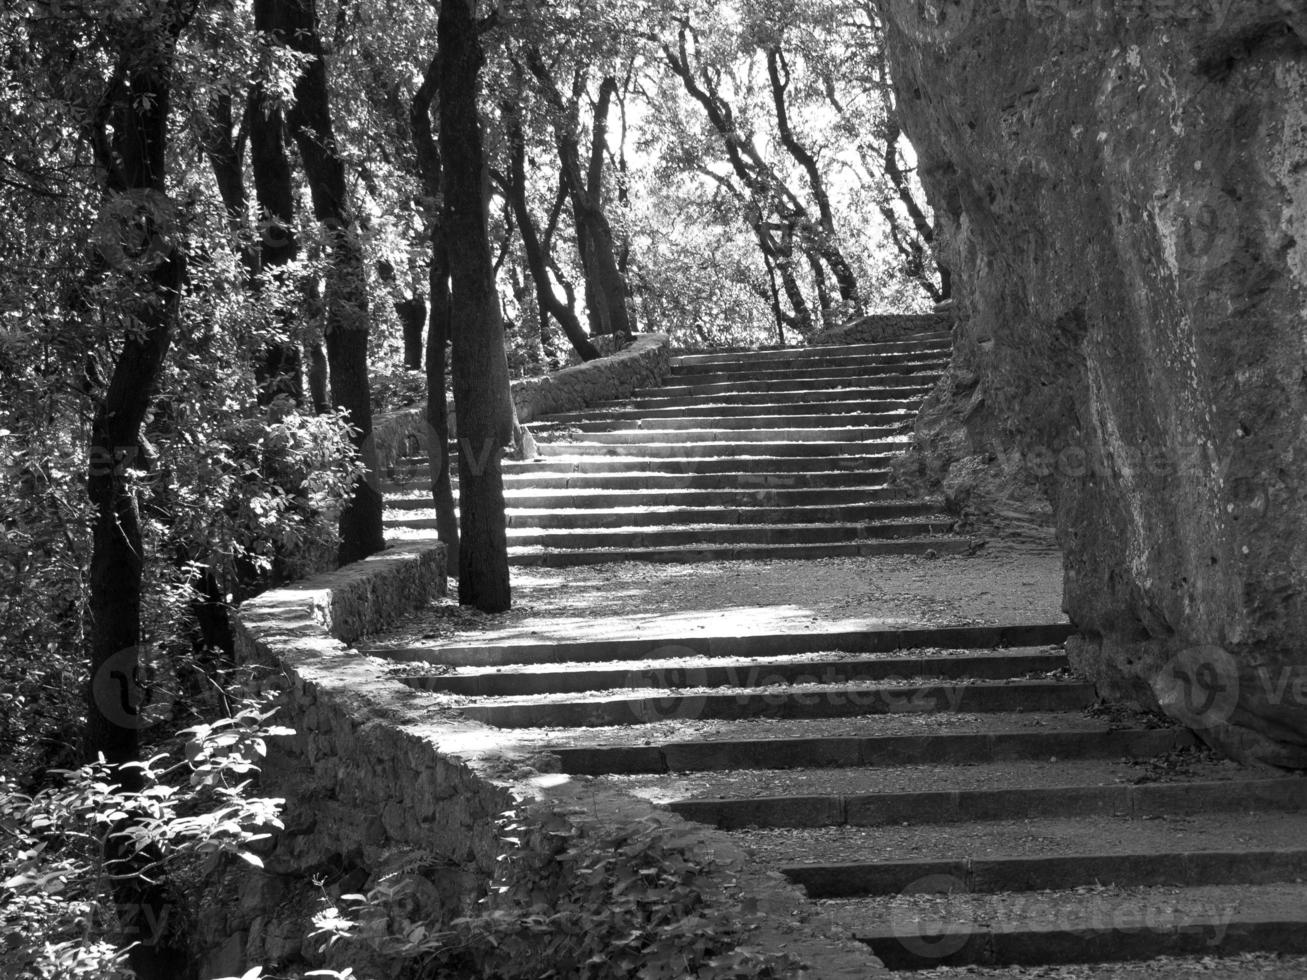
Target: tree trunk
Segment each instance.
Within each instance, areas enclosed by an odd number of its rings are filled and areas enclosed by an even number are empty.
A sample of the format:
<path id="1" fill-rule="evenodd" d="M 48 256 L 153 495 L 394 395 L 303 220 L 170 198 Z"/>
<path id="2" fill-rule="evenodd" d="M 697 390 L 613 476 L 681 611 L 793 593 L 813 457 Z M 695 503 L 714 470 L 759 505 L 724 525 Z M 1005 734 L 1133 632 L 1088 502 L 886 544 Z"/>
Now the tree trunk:
<path id="1" fill-rule="evenodd" d="M 440 206 L 443 176 L 439 148 L 432 130 L 431 108 L 439 85 L 440 62 L 438 53 L 430 62 L 410 108 L 410 125 L 428 225 L 431 250 L 429 270 L 429 320 L 426 351 L 426 375 L 427 401 L 425 416 L 428 456 L 433 502 L 436 513 L 438 539 L 446 546 L 447 570 L 450 575 L 459 575 L 460 545 L 458 516 L 451 486 L 449 425 L 446 395 L 447 385 L 447 350 L 451 337 L 450 270 L 444 219 Z"/>
<path id="2" fill-rule="evenodd" d="M 573 310 L 558 299 L 550 283 L 546 257 L 526 201 L 525 184 L 525 141 L 517 104 L 506 100 L 501 106 L 509 154 L 509 171 L 504 182 L 503 190 L 515 214 L 529 271 L 533 281 L 543 329 L 546 316 L 552 316 L 557 321 L 579 356 L 586 362 L 601 357 L 600 353 L 587 336 Z"/>
<path id="3" fill-rule="evenodd" d="M 574 127 L 575 111 L 564 100 L 538 49 L 531 47 L 526 51 L 526 64 L 539 83 L 553 114 L 552 122 L 562 175 L 572 202 L 579 252 L 586 279 L 586 298 L 591 312 L 593 333 L 611 333 L 629 341 L 631 326 L 626 304 L 627 287 L 618 265 L 613 233 L 604 210 L 602 196 L 602 150 L 606 137 L 606 118 L 616 84 L 612 78 L 604 79 L 595 112 L 590 165 L 587 173 L 582 171 L 578 137 Z"/>
<path id="4" fill-rule="evenodd" d="M 503 450 L 513 442 L 512 417 L 503 329 L 494 281 L 487 223 L 488 185 L 477 111 L 478 91 L 477 78 L 483 59 L 471 0 L 441 0 L 438 24 L 440 71 L 440 149 L 444 172 L 444 211 L 447 239 L 459 245 L 449 250 L 453 336 L 453 383 L 460 448 L 459 456 L 461 541 L 459 579 L 459 601 L 490 613 L 511 607 L 501 461 Z"/>
<path id="5" fill-rule="evenodd" d="M 179 238 L 178 229 L 165 226 L 165 177 L 173 59 L 180 18 L 174 13 L 171 35 L 151 37 L 146 50 L 124 51 L 104 111 L 97 114 L 92 140 L 108 196 L 127 195 L 139 202 L 135 222 L 123 222 L 121 242 L 101 252 L 136 292 L 119 355 L 92 422 L 86 491 L 94 510 L 89 585 L 88 655 L 91 681 L 88 692 L 86 753 L 90 760 L 101 754 L 114 768 L 136 763 L 139 756 L 141 619 L 144 549 L 137 499 L 129 473 L 142 442 L 142 429 L 180 314 L 180 299 L 186 276 L 185 259 L 173 243 Z M 128 959 L 139 980 L 194 977 L 195 972 L 178 929 L 166 927 L 168 914 L 178 909 L 167 885 L 142 873 L 156 855 L 136 851 L 123 835 L 135 816 L 129 815 L 117 822 L 105 842 L 105 859 L 111 871 L 114 900 L 126 925 L 125 942 L 135 942 Z M 130 791 L 142 788 L 138 768 L 115 768 L 114 779 Z M 149 920 L 166 926 L 140 936 L 133 932 Z"/>
<path id="6" fill-rule="evenodd" d="M 790 77 L 789 68 L 783 52 L 778 46 L 766 51 L 768 72 L 779 132 L 784 146 L 804 171 L 818 207 L 819 223 L 816 235 L 815 249 L 828 263 L 836 280 L 842 300 L 851 308 L 846 312 L 855 312 L 861 303 L 854 274 L 837 244 L 832 209 L 824 181 L 815 159 L 796 137 L 790 124 L 785 99 Z M 814 273 L 824 293 L 824 275 L 821 271 L 819 263 L 814 260 Z M 830 306 L 824 298 L 821 303 L 824 312 Z"/>
<path id="7" fill-rule="evenodd" d="M 369 324 L 366 270 L 348 202 L 343 162 L 337 153 L 331 119 L 324 54 L 319 34 L 314 0 L 273 0 L 286 18 L 288 46 L 312 57 L 295 83 L 295 100 L 287 119 L 299 149 L 313 201 L 315 216 L 324 228 L 330 250 L 326 278 L 326 317 L 324 332 L 333 404 L 347 411 L 349 421 L 355 430 L 352 440 L 359 449 L 369 474 L 355 485 L 354 495 L 340 518 L 341 543 L 337 560 L 342 564 L 357 561 L 385 548 L 377 453 L 372 437 L 372 415 L 367 353 Z"/>
<path id="8" fill-rule="evenodd" d="M 299 248 L 294 229 L 295 206 L 292 173 L 285 141 L 285 120 L 280 106 L 269 95 L 261 81 L 250 92 L 248 110 L 251 163 L 256 199 L 259 207 L 260 265 L 283 290 L 291 286 L 285 279 L 284 267 L 297 259 Z M 267 406 L 279 395 L 291 397 L 297 405 L 303 402 L 302 361 L 299 344 L 293 340 L 282 339 L 267 343 L 256 358 L 255 369 L 259 404 Z M 290 45 L 293 17 L 282 0 L 253 0 L 255 30 L 268 33 L 281 44 Z M 285 333 L 293 333 L 295 318 L 293 310 L 282 308 L 276 311 Z"/>

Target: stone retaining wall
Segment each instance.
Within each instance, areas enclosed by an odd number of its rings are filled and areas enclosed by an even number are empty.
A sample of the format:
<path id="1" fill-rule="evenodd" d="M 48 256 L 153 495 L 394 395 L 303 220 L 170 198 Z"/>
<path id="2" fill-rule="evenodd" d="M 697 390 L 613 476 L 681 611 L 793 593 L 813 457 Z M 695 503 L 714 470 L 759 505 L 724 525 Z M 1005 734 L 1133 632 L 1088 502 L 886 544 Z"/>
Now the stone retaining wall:
<path id="1" fill-rule="evenodd" d="M 522 379 L 512 382 L 512 394 L 520 423 L 529 423 L 547 415 L 583 409 L 608 400 L 625 398 L 637 389 L 659 385 L 670 372 L 670 345 L 667 336 L 660 334 L 637 334 L 632 345 L 611 355 L 592 361 L 567 367 L 543 377 Z M 374 420 L 372 439 L 377 449 L 379 463 L 383 469 L 392 467 L 400 456 L 426 450 L 425 407 L 420 405 L 378 415 Z M 456 422 L 452 400 L 448 406 L 451 438 L 456 437 Z"/>
<path id="2" fill-rule="evenodd" d="M 808 346 L 821 346 L 870 343 L 890 341 L 921 333 L 950 332 L 953 326 L 953 315 L 949 313 L 929 313 L 925 314 L 876 314 L 864 316 L 842 326 L 816 334 L 808 340 Z"/>
<path id="3" fill-rule="evenodd" d="M 361 654 L 348 645 L 363 635 L 383 630 L 446 591 L 443 545 L 427 543 L 392 548 L 374 557 L 287 588 L 270 591 L 242 605 L 233 617 L 238 661 L 268 668 L 266 683 L 282 693 L 277 722 L 295 729 L 295 735 L 273 740 L 259 789 L 286 796 L 285 829 L 265 857 L 263 872 L 248 872 L 232 889 L 241 898 L 206 913 L 203 932 L 211 950 L 203 976 L 239 975 L 253 965 L 282 970 L 324 964 L 304 939 L 308 918 L 321 891 L 309 886 L 314 875 L 336 881 L 327 892 L 362 891 L 396 852 L 415 851 L 433 855 L 435 906 L 445 918 L 468 910 L 493 876 L 500 846 L 495 833 L 495 817 L 522 801 L 536 799 L 555 804 L 561 811 L 609 821 L 630 821 L 655 815 L 659 823 L 688 832 L 698 845 L 743 867 L 744 900 L 764 912 L 762 927 L 749 944 L 766 950 L 789 951 L 812 965 L 805 977 L 858 978 L 881 975 L 878 963 L 862 944 L 833 936 L 795 886 L 753 867 L 725 833 L 688 823 L 643 801 L 614 790 L 595 791 L 586 781 L 542 774 L 558 771 L 557 757 L 513 751 L 500 731 L 440 709 L 398 679 L 395 664 Z"/>

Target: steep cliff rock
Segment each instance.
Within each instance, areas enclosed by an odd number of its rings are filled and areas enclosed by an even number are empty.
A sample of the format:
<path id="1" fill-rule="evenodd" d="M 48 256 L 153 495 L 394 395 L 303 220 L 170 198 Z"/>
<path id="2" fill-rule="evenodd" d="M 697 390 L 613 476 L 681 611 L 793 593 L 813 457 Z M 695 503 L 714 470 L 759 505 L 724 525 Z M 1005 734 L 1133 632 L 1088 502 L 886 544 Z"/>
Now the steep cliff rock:
<path id="1" fill-rule="evenodd" d="M 922 180 L 946 232 L 948 256 L 959 284 L 960 335 L 953 373 L 917 432 L 920 466 L 976 467 L 987 451 L 1033 478 L 1048 495 L 1066 562 L 1065 607 L 1083 634 L 1073 654 L 1105 691 L 1159 706 L 1238 758 L 1307 768 L 1307 323 L 1307 5 L 1300 0 L 881 0 L 900 116 L 920 158 Z"/>

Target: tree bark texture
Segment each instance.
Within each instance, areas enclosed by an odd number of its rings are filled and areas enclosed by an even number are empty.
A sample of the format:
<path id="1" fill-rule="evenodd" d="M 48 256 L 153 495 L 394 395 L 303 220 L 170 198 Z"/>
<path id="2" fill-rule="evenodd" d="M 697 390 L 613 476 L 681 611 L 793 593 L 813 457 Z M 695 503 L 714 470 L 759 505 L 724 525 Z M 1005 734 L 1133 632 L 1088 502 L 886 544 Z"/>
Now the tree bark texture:
<path id="1" fill-rule="evenodd" d="M 440 70 L 439 144 L 444 172 L 444 212 L 447 237 L 459 247 L 448 249 L 453 331 L 453 385 L 459 437 L 459 493 L 461 536 L 459 579 L 459 602 L 489 612 L 507 610 L 511 603 L 501 463 L 503 450 L 512 444 L 513 425 L 503 327 L 493 275 L 487 221 L 488 181 L 477 111 L 477 78 L 483 57 L 470 0 L 441 0 L 438 23 Z"/>
<path id="2" fill-rule="evenodd" d="M 448 409 L 446 397 L 448 374 L 448 350 L 452 329 L 448 247 L 441 204 L 443 175 L 439 149 L 432 125 L 432 106 L 439 93 L 440 61 L 438 52 L 430 61 L 410 109 L 410 125 L 428 225 L 431 250 L 429 269 L 429 314 L 425 362 L 427 397 L 425 416 L 428 455 L 433 502 L 436 513 L 438 539 L 446 545 L 447 572 L 452 575 L 459 575 L 460 547 L 459 522 L 452 489 Z"/>
<path id="3" fill-rule="evenodd" d="M 165 182 L 172 70 L 180 18 L 173 10 L 171 32 L 158 37 L 144 50 L 123 50 L 91 138 L 104 181 L 107 205 L 134 205 L 130 220 L 124 215 L 113 234 L 100 241 L 101 259 L 135 293 L 126 317 L 134 329 L 125 331 L 120 352 L 92 421 L 87 478 L 88 497 L 94 509 L 87 628 L 90 681 L 87 700 L 86 754 L 119 767 L 138 761 L 141 714 L 143 539 L 136 491 L 130 474 L 142 445 L 142 430 L 179 317 L 181 296 L 186 277 L 186 260 L 175 244 L 178 236 Z M 124 942 L 136 942 L 129 955 L 130 966 L 141 980 L 185 980 L 196 975 L 180 930 L 170 927 L 137 936 L 129 923 L 162 922 L 179 907 L 166 884 L 143 873 L 156 857 L 149 849 L 138 851 L 124 835 L 135 817 L 128 815 L 117 823 L 105 839 L 105 855 L 115 902 L 125 924 Z M 129 791 L 143 787 L 139 769 L 116 768 L 112 777 Z"/>
<path id="4" fill-rule="evenodd" d="M 354 493 L 340 520 L 341 543 L 338 558 L 341 565 L 359 560 L 385 548 L 377 453 L 372 438 L 372 416 L 368 362 L 369 315 L 366 274 L 347 193 L 344 164 L 337 152 L 330 110 L 326 68 L 314 0 L 273 0 L 286 18 L 288 46 L 312 57 L 295 83 L 295 101 L 286 118 L 298 146 L 313 201 L 314 211 L 327 236 L 329 252 L 326 280 L 326 316 L 324 335 L 333 404 L 346 410 L 368 475 L 355 485 Z"/>

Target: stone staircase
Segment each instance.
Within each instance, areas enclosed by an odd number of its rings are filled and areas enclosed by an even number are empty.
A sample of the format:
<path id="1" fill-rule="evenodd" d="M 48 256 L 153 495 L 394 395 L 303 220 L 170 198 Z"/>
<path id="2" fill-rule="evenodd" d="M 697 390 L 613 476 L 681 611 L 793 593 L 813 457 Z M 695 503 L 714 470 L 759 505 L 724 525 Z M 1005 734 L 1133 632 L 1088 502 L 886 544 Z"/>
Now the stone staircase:
<path id="1" fill-rule="evenodd" d="M 965 551 L 972 543 L 949 533 L 953 522 L 934 500 L 905 500 L 886 486 L 889 459 L 904 448 L 916 411 L 948 361 L 949 335 L 927 334 L 899 342 L 851 346 L 683 356 L 674 360 L 672 374 L 662 387 L 635 392 L 631 399 L 549 418 L 530 427 L 539 445 L 536 460 L 504 463 L 511 563 L 518 566 L 564 566 L 628 560 L 671 562 Z M 397 468 L 387 486 L 387 531 L 391 536 L 430 535 L 436 524 L 426 487 L 430 470 L 423 463 Z"/>
<path id="2" fill-rule="evenodd" d="M 1307 948 L 1307 779 L 1246 770 L 1207 755 L 1194 735 L 1158 718 L 1096 703 L 1093 687 L 1071 673 L 1063 647 L 1068 624 L 887 628 L 896 612 L 887 606 L 864 629 L 823 630 L 815 615 L 786 632 L 766 632 L 742 595 L 733 610 L 669 620 L 661 613 L 601 624 L 603 629 L 453 640 L 438 623 L 360 645 L 365 652 L 392 659 L 403 681 L 431 702 L 498 729 L 497 745 L 548 760 L 568 779 L 631 793 L 730 834 L 756 861 L 804 887 L 811 900 L 806 916 L 857 936 L 893 971 L 929 970 L 931 978 L 1065 976 L 1107 978 L 1307 976 Z M 921 401 L 946 363 L 948 336 L 930 335 L 890 344 L 681 357 L 664 387 L 535 425 L 540 458 L 504 466 L 515 565 L 577 565 L 630 560 L 657 562 L 962 553 L 970 550 L 932 501 L 901 500 L 886 485 L 889 458 L 901 448 Z M 389 492 L 391 534 L 430 535 L 424 470 L 415 467 Z M 775 562 L 801 608 L 813 561 Z M 1088 972 L 1057 973 L 1058 964 L 1115 964 Z M 753 635 L 720 635 L 740 621 L 755 623 Z M 662 636 L 640 635 L 661 621 Z"/>
<path id="3" fill-rule="evenodd" d="M 1201 753 L 1193 734 L 1150 717 L 1095 709 L 1092 687 L 1071 674 L 1061 647 L 1068 625 L 1032 625 L 563 642 L 370 644 L 366 652 L 407 662 L 404 682 L 436 702 L 502 730 L 501 745 L 549 751 L 568 778 L 621 789 L 728 832 L 748 851 L 807 890 L 815 915 L 846 926 L 892 970 L 993 967 L 987 976 L 1030 976 L 1017 966 L 1138 961 L 1164 954 L 1178 957 L 1165 972 L 1092 974 L 1189 977 L 1229 963 L 1239 978 L 1237 954 L 1307 954 L 1307 779 L 1248 771 Z"/>

